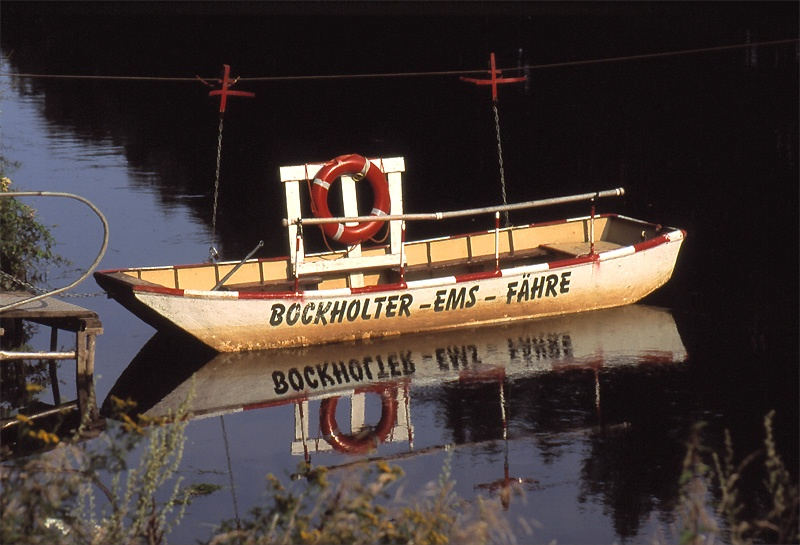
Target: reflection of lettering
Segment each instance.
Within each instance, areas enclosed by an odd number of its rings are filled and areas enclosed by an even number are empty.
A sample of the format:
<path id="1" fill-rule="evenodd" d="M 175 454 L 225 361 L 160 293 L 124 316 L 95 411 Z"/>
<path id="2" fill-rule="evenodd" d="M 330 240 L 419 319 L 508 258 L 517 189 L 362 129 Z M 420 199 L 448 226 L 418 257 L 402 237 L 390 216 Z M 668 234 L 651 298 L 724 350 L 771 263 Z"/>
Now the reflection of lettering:
<path id="1" fill-rule="evenodd" d="M 451 370 L 464 369 L 471 365 L 482 363 L 478 355 L 478 350 L 475 345 L 450 346 L 443 348 L 436 348 L 435 355 L 440 370 L 446 371 Z"/>
<path id="2" fill-rule="evenodd" d="M 272 372 L 272 376 L 275 394 L 279 395 L 286 394 L 290 389 L 296 392 L 321 389 L 353 383 L 359 383 L 364 381 L 385 380 L 411 375 L 416 372 L 416 366 L 411 357 L 411 351 L 405 351 L 400 353 L 391 353 L 387 355 L 366 356 L 360 359 L 354 358 L 349 360 L 327 361 L 320 364 L 291 368 L 286 371 L 276 370 Z"/>
<path id="3" fill-rule="evenodd" d="M 573 348 L 571 338 L 569 334 L 552 334 L 513 339 L 507 339 L 509 355 L 511 359 L 521 359 L 527 362 L 532 362 L 533 360 L 571 358 L 573 355 Z"/>
<path id="4" fill-rule="evenodd" d="M 349 321 L 399 317 L 411 315 L 410 309 L 413 301 L 413 295 L 408 293 L 404 294 L 362 299 L 311 302 L 286 305 L 282 303 L 273 303 L 269 319 L 270 326 L 279 326 L 283 324 L 293 326 L 299 323 L 303 325 L 324 325 Z M 470 301 L 463 301 L 462 305 L 471 306 L 470 302 L 474 303 L 474 291 L 470 290 Z"/>
<path id="5" fill-rule="evenodd" d="M 560 294 L 565 294 L 569 292 L 571 271 L 566 271 L 559 275 L 555 274 L 543 275 L 531 278 L 531 273 L 523 274 L 522 280 L 507 283 L 506 304 L 514 302 L 522 302 L 544 297 L 556 297 Z"/>

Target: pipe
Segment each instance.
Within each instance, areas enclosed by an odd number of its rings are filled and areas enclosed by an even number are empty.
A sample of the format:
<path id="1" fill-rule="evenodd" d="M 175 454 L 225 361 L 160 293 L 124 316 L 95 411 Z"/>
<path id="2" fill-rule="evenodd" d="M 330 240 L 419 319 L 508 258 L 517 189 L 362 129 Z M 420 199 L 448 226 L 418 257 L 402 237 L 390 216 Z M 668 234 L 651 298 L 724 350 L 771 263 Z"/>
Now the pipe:
<path id="1" fill-rule="evenodd" d="M 76 351 L 62 352 L 21 352 L 0 350 L 0 361 L 11 360 L 31 359 L 50 360 L 57 360 L 76 359 Z"/>
<path id="2" fill-rule="evenodd" d="M 404 214 L 395 214 L 376 216 L 337 217 L 325 218 L 299 218 L 292 220 L 293 224 L 315 225 L 329 223 L 358 222 L 402 220 L 409 221 L 436 221 L 446 219 L 507 211 L 519 210 L 610 197 L 616 197 L 624 195 L 624 188 L 620 187 L 614 189 L 568 196 L 544 199 L 512 204 L 444 212 Z M 282 222 L 284 227 L 289 226 L 289 220 L 284 218 Z"/>
<path id="3" fill-rule="evenodd" d="M 39 191 L 20 191 L 18 192 L 0 192 L 0 197 L 27 197 L 31 196 L 72 198 L 86 204 L 101 220 L 104 230 L 103 240 L 101 248 L 96 258 L 85 273 L 81 275 L 78 279 L 66 286 L 38 295 L 23 299 L 7 305 L 0 307 L 0 313 L 22 306 L 28 303 L 58 294 L 68 290 L 76 286 L 91 274 L 97 266 L 104 255 L 108 245 L 109 233 L 109 228 L 107 220 L 101 211 L 92 203 L 83 197 L 74 194 L 61 192 Z"/>

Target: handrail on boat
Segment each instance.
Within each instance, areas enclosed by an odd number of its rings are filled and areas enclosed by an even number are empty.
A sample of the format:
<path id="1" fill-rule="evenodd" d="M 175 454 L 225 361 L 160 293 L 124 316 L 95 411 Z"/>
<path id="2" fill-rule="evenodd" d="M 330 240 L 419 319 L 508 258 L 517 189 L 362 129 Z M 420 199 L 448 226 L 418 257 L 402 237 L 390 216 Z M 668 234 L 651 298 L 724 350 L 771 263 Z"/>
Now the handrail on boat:
<path id="1" fill-rule="evenodd" d="M 581 194 L 502 205 L 443 212 L 360 216 L 347 217 L 310 218 L 283 219 L 283 226 L 289 228 L 296 227 L 296 250 L 291 256 L 292 269 L 291 274 L 295 282 L 295 291 L 299 291 L 299 277 L 310 272 L 341 270 L 355 270 L 368 266 L 382 266 L 388 264 L 394 267 L 399 267 L 400 281 L 405 282 L 405 221 L 439 220 L 484 214 L 495 214 L 494 240 L 495 268 L 498 273 L 500 269 L 500 212 L 518 210 L 583 201 L 592 201 L 592 208 L 589 233 L 590 251 L 594 256 L 595 246 L 594 226 L 595 214 L 594 201 L 600 198 L 621 196 L 626 193 L 623 187 L 613 189 Z M 380 221 L 385 222 L 395 220 L 400 221 L 401 231 L 398 251 L 392 250 L 389 254 L 369 257 L 349 257 L 345 265 L 338 265 L 328 261 L 311 263 L 305 272 L 301 271 L 302 257 L 301 252 L 303 233 L 303 225 L 315 225 L 327 223 L 364 222 Z"/>
<path id="2" fill-rule="evenodd" d="M 626 193 L 623 187 L 600 191 L 510 204 L 443 212 L 400 214 L 392 214 L 376 216 L 335 217 L 321 218 L 298 218 L 291 221 L 285 218 L 281 221 L 284 227 L 291 225 L 313 225 L 331 223 L 402 220 L 407 221 L 433 221 L 453 218 L 518 210 L 605 198 L 622 196 Z"/>
<path id="3" fill-rule="evenodd" d="M 101 211 L 92 203 L 88 199 L 71 193 L 44 191 L 16 191 L 14 192 L 0 192 L 0 197 L 31 197 L 35 196 L 44 197 L 58 197 L 71 198 L 79 201 L 87 205 L 100 219 L 104 229 L 103 240 L 101 247 L 97 256 L 86 272 L 81 275 L 78 279 L 66 286 L 37 295 L 0 307 L 0 313 L 22 306 L 31 302 L 46 298 L 66 291 L 76 286 L 91 274 L 97 266 L 103 257 L 108 246 L 109 234 L 109 228 L 107 220 Z"/>

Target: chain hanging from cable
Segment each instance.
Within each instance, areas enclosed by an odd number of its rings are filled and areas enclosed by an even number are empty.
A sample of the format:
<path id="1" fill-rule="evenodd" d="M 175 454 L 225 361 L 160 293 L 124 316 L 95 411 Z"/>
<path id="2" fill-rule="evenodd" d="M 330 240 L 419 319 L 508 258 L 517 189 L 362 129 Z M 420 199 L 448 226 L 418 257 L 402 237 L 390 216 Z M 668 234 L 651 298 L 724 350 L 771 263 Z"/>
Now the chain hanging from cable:
<path id="1" fill-rule="evenodd" d="M 216 165 L 214 185 L 212 216 L 212 228 L 211 245 L 209 249 L 209 257 L 212 262 L 219 258 L 219 253 L 216 247 L 216 224 L 218 204 L 218 199 L 220 175 L 223 127 L 224 117 L 221 113 L 219 119 L 217 144 Z"/>
<path id="2" fill-rule="evenodd" d="M 493 101 L 492 106 L 495 124 L 497 145 L 499 169 L 500 177 L 502 200 L 503 205 L 507 205 L 507 199 L 504 169 L 500 127 L 499 116 L 497 104 L 497 101 Z M 510 224 L 508 210 L 503 210 L 504 223 L 507 228 Z"/>
<path id="3" fill-rule="evenodd" d="M 502 197 L 503 205 L 507 205 L 507 200 L 502 150 L 498 106 L 498 94 L 497 89 L 498 85 L 521 82 L 526 80 L 527 76 L 517 77 L 502 77 L 502 71 L 496 68 L 495 55 L 493 51 L 490 55 L 490 60 L 489 79 L 479 79 L 464 77 L 459 79 L 478 85 L 491 86 L 492 94 L 492 106 L 495 124 L 499 167 Z M 506 228 L 510 225 L 508 211 L 504 209 L 503 214 Z"/>
<path id="4" fill-rule="evenodd" d="M 230 79 L 230 66 L 224 63 L 222 78 L 219 80 L 220 84 L 220 88 L 209 92 L 209 96 L 220 96 L 216 165 L 212 217 L 212 231 L 211 246 L 209 250 L 210 260 L 215 262 L 219 257 L 219 253 L 216 247 L 216 224 L 218 204 L 222 142 L 224 114 L 226 110 L 227 99 L 229 96 L 250 97 L 254 97 L 255 93 L 229 89 L 238 82 L 239 78 Z"/>
<path id="5" fill-rule="evenodd" d="M 40 288 L 27 281 L 18 278 L 3 271 L 0 271 L 0 276 L 13 283 L 25 289 L 31 293 L 39 295 L 51 292 L 54 289 L 46 289 Z M 58 297 L 67 298 L 85 298 L 106 295 L 106 292 L 95 292 L 91 293 L 63 293 L 57 294 Z"/>
<path id="6" fill-rule="evenodd" d="M 5 271 L 0 270 L 0 276 L 9 281 L 33 293 L 38 294 L 46 293 L 48 290 L 43 289 L 37 287 L 29 282 L 25 281 L 5 272 Z"/>

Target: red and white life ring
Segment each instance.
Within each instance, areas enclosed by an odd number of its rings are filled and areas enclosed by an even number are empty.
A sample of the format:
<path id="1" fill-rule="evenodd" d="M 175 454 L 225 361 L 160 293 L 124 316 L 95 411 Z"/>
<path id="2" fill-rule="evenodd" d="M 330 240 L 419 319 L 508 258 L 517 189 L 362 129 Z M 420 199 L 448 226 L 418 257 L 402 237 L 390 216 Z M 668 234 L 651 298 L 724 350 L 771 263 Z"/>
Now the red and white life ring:
<path id="1" fill-rule="evenodd" d="M 372 187 L 374 195 L 373 207 L 370 215 L 375 216 L 388 215 L 390 208 L 390 199 L 387 180 L 381 169 L 372 164 L 368 159 L 356 154 L 338 156 L 324 164 L 316 175 L 312 186 L 311 195 L 314 206 L 314 215 L 319 218 L 328 218 L 332 217 L 327 201 L 330 185 L 338 178 L 343 175 L 351 175 L 360 179 L 365 177 Z M 384 222 L 374 221 L 364 221 L 355 226 L 348 226 L 341 223 L 333 223 L 321 224 L 321 228 L 327 237 L 345 244 L 357 244 L 375 235 Z"/>
<path id="2" fill-rule="evenodd" d="M 320 406 L 320 430 L 325 440 L 335 449 L 340 452 L 357 453 L 367 452 L 375 449 L 378 444 L 386 440 L 396 421 L 398 404 L 397 399 L 397 389 L 393 387 L 387 387 L 377 391 L 381 396 L 381 416 L 377 425 L 372 429 L 356 434 L 346 434 L 342 433 L 336 420 L 336 409 L 339 396 L 324 399 Z"/>

